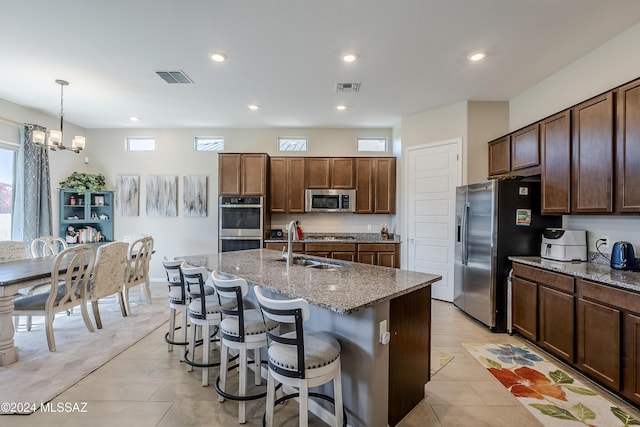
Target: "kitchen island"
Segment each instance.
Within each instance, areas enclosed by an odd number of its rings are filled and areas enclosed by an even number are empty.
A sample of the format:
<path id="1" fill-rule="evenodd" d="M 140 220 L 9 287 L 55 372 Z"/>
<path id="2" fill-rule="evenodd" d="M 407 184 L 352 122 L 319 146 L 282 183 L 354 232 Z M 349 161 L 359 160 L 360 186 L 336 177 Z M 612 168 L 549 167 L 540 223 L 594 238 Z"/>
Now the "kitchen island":
<path id="1" fill-rule="evenodd" d="M 190 264 L 242 277 L 251 284 L 261 286 L 267 294 L 276 298 L 305 298 L 311 305 L 311 317 L 305 324 L 305 329 L 328 331 L 339 339 L 342 349 L 342 388 L 349 426 L 395 426 L 424 396 L 424 384 L 429 380 L 431 316 L 431 284 L 442 278 L 437 275 L 342 261 L 342 267 L 319 269 L 295 265 L 288 267 L 281 260 L 281 251 L 262 249 L 242 251 L 183 257 Z M 381 327 L 392 333 L 389 345 L 381 344 Z M 325 387 L 324 392 L 331 395 L 331 387 Z M 316 259 L 323 262 L 335 262 L 320 258 Z"/>

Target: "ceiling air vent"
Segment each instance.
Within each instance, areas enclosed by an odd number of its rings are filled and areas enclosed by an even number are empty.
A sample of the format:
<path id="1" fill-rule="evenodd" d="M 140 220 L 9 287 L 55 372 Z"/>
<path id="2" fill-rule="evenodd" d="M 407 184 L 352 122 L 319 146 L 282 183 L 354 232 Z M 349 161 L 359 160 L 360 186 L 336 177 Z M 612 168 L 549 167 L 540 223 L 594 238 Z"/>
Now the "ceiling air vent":
<path id="1" fill-rule="evenodd" d="M 354 82 L 350 83 L 337 83 L 336 86 L 336 92 L 339 93 L 355 93 L 360 91 L 360 87 L 361 83 L 359 82 Z"/>
<path id="2" fill-rule="evenodd" d="M 168 83 L 173 84 L 179 83 L 182 84 L 190 84 L 194 82 L 182 71 L 157 71 L 156 74 Z"/>

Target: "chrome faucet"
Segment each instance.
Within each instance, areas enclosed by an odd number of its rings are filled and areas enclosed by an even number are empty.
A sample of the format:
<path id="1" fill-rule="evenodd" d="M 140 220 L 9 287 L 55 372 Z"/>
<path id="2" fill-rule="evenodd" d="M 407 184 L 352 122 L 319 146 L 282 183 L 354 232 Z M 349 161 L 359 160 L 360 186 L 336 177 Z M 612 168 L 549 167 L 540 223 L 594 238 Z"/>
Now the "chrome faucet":
<path id="1" fill-rule="evenodd" d="M 292 237 L 293 233 L 296 233 L 296 221 L 292 221 L 288 224 L 287 231 L 287 240 L 288 244 L 287 253 L 287 264 L 288 266 L 293 265 L 292 246 L 292 242 L 293 238 Z"/>

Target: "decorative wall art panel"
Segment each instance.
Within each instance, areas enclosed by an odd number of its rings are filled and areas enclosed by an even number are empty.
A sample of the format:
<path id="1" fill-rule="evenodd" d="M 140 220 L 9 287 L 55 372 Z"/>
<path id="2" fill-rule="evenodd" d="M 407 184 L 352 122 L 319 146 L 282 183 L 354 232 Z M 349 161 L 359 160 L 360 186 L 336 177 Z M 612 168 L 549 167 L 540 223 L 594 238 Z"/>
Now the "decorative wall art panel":
<path id="1" fill-rule="evenodd" d="M 177 176 L 169 176 L 153 175 L 146 177 L 146 211 L 148 216 L 152 216 L 177 217 Z"/>
<path id="2" fill-rule="evenodd" d="M 116 179 L 116 211 L 119 216 L 139 216 L 139 192 L 140 178 L 136 175 L 118 175 Z"/>
<path id="3" fill-rule="evenodd" d="M 196 176 L 183 176 L 183 215 L 186 217 L 207 217 L 207 175 L 198 175 Z"/>

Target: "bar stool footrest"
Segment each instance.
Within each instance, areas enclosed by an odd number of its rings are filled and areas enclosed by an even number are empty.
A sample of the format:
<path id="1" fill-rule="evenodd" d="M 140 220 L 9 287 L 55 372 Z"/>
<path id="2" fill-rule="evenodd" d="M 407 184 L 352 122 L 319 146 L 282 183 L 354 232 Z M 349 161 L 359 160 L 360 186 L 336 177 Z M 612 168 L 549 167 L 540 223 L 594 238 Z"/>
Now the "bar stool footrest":
<path id="1" fill-rule="evenodd" d="M 166 343 L 173 345 L 181 346 L 185 346 L 188 345 L 188 342 L 175 341 L 170 339 L 169 338 L 169 332 L 167 332 L 164 338 Z M 174 329 L 174 332 L 180 330 L 181 330 L 181 326 L 179 326 Z"/>
<path id="2" fill-rule="evenodd" d="M 335 405 L 335 402 L 333 398 L 327 395 L 315 392 L 309 392 L 307 396 L 312 397 L 320 398 L 331 403 Z M 293 393 L 281 397 L 274 402 L 274 409 L 278 405 L 283 403 L 289 399 L 299 397 L 299 393 Z M 343 427 L 347 427 L 347 415 L 343 405 L 342 411 L 343 409 Z M 264 427 L 266 424 L 266 411 L 262 419 L 262 426 Z"/>
<path id="3" fill-rule="evenodd" d="M 220 375 L 218 375 L 214 387 L 217 393 L 226 399 L 237 401 L 245 401 L 254 400 L 266 397 L 267 393 L 265 390 L 265 392 L 253 395 L 243 396 L 233 395 L 221 390 L 219 385 L 220 379 Z M 226 372 L 232 371 L 240 366 L 236 364 L 228 368 Z M 238 355 L 235 356 L 228 360 L 230 361 L 234 361 L 240 356 Z M 278 384 L 275 390 L 278 390 L 283 384 Z M 267 364 L 267 361 L 262 361 L 261 364 Z M 248 365 L 254 362 L 252 361 L 248 361 Z"/>

